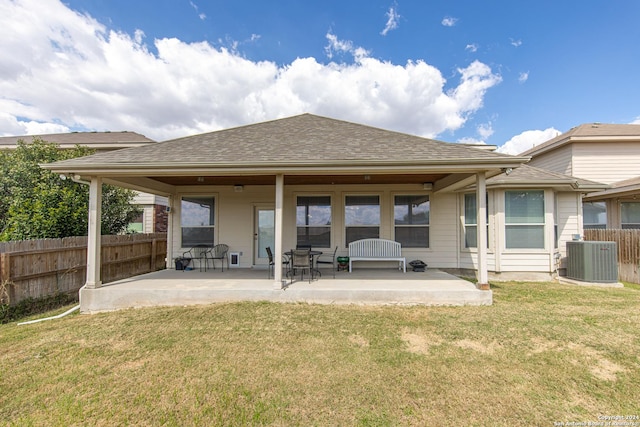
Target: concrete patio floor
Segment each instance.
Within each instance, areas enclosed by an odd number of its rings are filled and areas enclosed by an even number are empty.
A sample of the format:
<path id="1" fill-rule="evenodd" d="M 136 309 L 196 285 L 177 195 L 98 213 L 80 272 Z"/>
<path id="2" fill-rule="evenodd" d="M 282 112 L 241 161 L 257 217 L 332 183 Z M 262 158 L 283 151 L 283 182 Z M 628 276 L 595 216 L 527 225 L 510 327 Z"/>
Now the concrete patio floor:
<path id="1" fill-rule="evenodd" d="M 351 273 L 344 271 L 336 272 L 336 279 L 332 277 L 331 270 L 322 269 L 322 277 L 309 283 L 306 276 L 303 282 L 299 277 L 290 284 L 288 279 L 284 289 L 275 289 L 274 279 L 267 279 L 267 269 L 232 269 L 223 271 L 219 269 L 203 272 L 196 270 L 186 271 L 164 270 L 106 284 L 96 289 L 82 288 L 80 292 L 81 313 L 91 313 L 141 307 L 164 306 L 180 306 L 240 301 L 265 301 L 290 303 L 345 304 L 372 305 L 492 305 L 492 292 L 478 290 L 474 284 L 439 270 L 429 269 L 425 272 L 399 271 L 391 269 L 356 269 Z"/>

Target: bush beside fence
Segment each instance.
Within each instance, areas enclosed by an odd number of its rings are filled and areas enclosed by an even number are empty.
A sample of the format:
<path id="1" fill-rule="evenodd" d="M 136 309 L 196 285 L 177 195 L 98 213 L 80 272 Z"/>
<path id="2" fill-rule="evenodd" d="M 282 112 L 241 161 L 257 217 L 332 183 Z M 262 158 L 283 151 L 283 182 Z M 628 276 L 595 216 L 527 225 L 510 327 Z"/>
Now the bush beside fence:
<path id="1" fill-rule="evenodd" d="M 619 280 L 632 283 L 640 283 L 640 230 L 634 229 L 584 229 L 584 240 L 591 241 L 616 241 L 618 250 L 618 266 Z"/>
<path id="2" fill-rule="evenodd" d="M 27 298 L 40 298 L 62 293 L 75 293 L 85 284 L 86 276 L 87 236 L 58 239 L 47 239 L 0 243 L 0 282 L 5 284 L 10 303 L 15 304 Z M 113 235 L 102 236 L 101 255 L 102 262 L 101 282 L 106 283 L 162 269 L 166 267 L 167 241 L 166 233 L 152 233 L 150 234 Z"/>

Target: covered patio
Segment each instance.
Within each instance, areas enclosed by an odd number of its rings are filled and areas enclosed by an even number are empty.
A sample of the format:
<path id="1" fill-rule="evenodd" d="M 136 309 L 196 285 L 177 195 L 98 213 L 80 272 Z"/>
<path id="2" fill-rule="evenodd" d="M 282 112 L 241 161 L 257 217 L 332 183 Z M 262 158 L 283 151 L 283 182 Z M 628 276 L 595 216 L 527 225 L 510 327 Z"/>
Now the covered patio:
<path id="1" fill-rule="evenodd" d="M 42 165 L 46 169 L 90 184 L 87 266 L 87 279 L 81 291 L 81 311 L 88 312 L 157 305 L 179 305 L 228 301 L 268 301 L 355 304 L 492 304 L 487 271 L 502 271 L 500 263 L 518 271 L 550 270 L 555 249 L 552 244 L 554 195 L 551 189 L 517 193 L 523 198 L 518 211 L 526 211 L 528 196 L 547 199 L 548 204 L 538 203 L 535 232 L 541 247 L 532 252 L 503 251 L 502 223 L 488 223 L 493 218 L 504 218 L 504 202 L 488 196 L 487 182 L 495 176 L 510 174 L 528 160 L 484 149 L 449 143 L 309 114 L 302 115 L 176 139 L 153 144 Z M 102 183 L 168 197 L 167 270 L 110 284 L 101 283 L 101 235 Z M 309 245 L 325 254 L 349 255 L 349 243 L 363 238 L 384 239 L 400 243 L 405 260 L 422 260 L 431 266 L 427 273 L 400 273 L 392 269 L 366 268 L 309 283 L 296 281 L 288 287 L 281 255 L 300 245 Z M 174 260 L 196 245 L 228 245 L 237 267 L 229 271 L 188 272 L 172 271 Z M 433 269 L 476 271 L 477 285 Z M 267 247 L 276 255 L 273 260 L 274 278 L 267 279 Z M 516 231 L 529 230 L 528 218 L 519 218 Z M 491 198 L 496 213 L 491 217 L 487 208 Z M 539 184 L 525 179 L 525 189 Z M 509 180 L 496 186 L 515 185 Z"/>
<path id="2" fill-rule="evenodd" d="M 246 301 L 264 301 L 294 303 L 325 304 L 396 305 L 492 305 L 492 291 L 479 290 L 473 283 L 436 269 L 429 269 L 425 272 L 411 272 L 403 273 L 393 269 L 357 269 L 352 272 L 337 272 L 335 280 L 328 269 L 324 269 L 322 277 L 310 283 L 306 280 L 294 279 L 292 284 L 288 279 L 281 289 L 274 289 L 273 278 L 267 278 L 267 270 L 240 268 L 231 270 L 186 271 L 164 270 L 106 284 L 94 289 L 84 288 L 81 294 L 81 310 L 85 313 L 92 313 L 130 308 L 161 306 L 178 306 Z"/>

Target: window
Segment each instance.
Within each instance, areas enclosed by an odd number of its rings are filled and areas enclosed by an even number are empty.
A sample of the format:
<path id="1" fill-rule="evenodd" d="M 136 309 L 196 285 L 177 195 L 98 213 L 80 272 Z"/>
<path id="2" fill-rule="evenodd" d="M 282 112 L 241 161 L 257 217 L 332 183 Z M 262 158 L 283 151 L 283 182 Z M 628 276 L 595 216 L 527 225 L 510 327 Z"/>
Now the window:
<path id="1" fill-rule="evenodd" d="M 181 217 L 182 239 L 182 247 L 191 247 L 198 244 L 204 244 L 213 246 L 214 240 L 214 198 L 205 196 L 194 196 L 192 197 L 183 197 L 181 201 Z"/>
<path id="2" fill-rule="evenodd" d="M 640 202 L 621 202 L 621 225 L 622 229 L 640 229 Z"/>
<path id="3" fill-rule="evenodd" d="M 144 230 L 144 213 L 141 213 L 141 214 L 129 223 L 127 227 L 127 233 L 133 234 L 134 233 L 142 233 Z"/>
<path id="4" fill-rule="evenodd" d="M 606 202 L 583 202 L 583 225 L 584 229 L 605 229 L 607 222 L 607 217 Z"/>
<path id="5" fill-rule="evenodd" d="M 505 191 L 505 226 L 506 248 L 511 249 L 544 249 L 544 191 Z"/>
<path id="6" fill-rule="evenodd" d="M 296 217 L 297 233 L 297 245 L 303 244 L 310 245 L 317 247 L 327 248 L 331 247 L 331 217 L 332 213 L 331 206 L 331 198 L 328 196 L 303 196 L 297 197 Z"/>
<path id="7" fill-rule="evenodd" d="M 414 195 L 404 195 L 402 196 L 395 196 L 394 209 L 395 233 L 395 240 L 401 243 L 402 247 L 415 248 L 429 248 L 429 225 L 430 203 L 428 195 L 412 196 Z"/>
<path id="8" fill-rule="evenodd" d="M 464 230 L 465 248 L 477 248 L 477 211 L 476 194 L 474 193 L 464 195 Z M 488 202 L 488 196 L 487 194 L 486 213 L 487 235 L 489 235 L 488 230 L 489 225 Z M 487 248 L 489 245 L 489 240 L 487 237 Z"/>
<path id="9" fill-rule="evenodd" d="M 380 207 L 379 196 L 347 196 L 345 202 L 345 226 L 346 244 L 364 238 L 379 238 L 380 232 Z"/>

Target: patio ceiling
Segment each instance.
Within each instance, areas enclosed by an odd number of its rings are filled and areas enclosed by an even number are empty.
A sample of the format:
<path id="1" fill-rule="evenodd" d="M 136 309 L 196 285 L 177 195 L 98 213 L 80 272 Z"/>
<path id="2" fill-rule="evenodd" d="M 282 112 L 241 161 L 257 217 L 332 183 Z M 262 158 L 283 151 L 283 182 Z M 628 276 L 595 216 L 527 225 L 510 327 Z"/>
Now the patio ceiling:
<path id="1" fill-rule="evenodd" d="M 333 185 L 356 184 L 412 184 L 433 183 L 443 178 L 446 174 L 360 174 L 356 175 L 285 175 L 284 180 L 285 185 Z M 275 185 L 275 175 L 235 176 L 202 176 L 172 176 L 150 177 L 150 179 L 173 186 L 212 185 Z"/>

